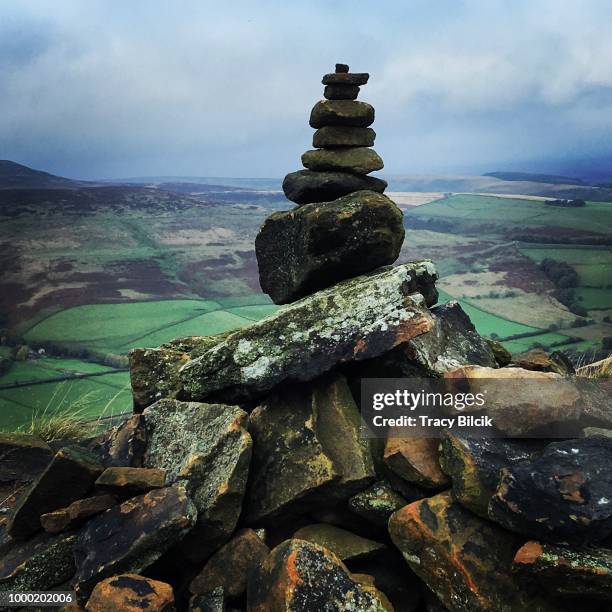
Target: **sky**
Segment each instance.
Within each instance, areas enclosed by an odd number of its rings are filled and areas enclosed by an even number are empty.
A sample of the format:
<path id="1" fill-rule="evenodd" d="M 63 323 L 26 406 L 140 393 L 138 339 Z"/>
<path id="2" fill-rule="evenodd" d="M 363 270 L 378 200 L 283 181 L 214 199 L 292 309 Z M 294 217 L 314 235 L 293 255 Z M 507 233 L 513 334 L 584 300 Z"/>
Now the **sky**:
<path id="1" fill-rule="evenodd" d="M 612 2 L 605 0 L 254 0 L 209 1 L 205 0 L 14 0 L 0 3 L 0 157 L 69 177 L 86 179 L 149 176 L 280 177 L 301 167 L 300 155 L 312 145 L 308 117 L 313 104 L 322 97 L 321 77 L 340 61 L 372 76 L 358 98 L 376 106 L 376 149 L 386 162 L 383 174 L 477 174 L 493 170 L 558 171 L 594 167 L 612 158 Z"/>

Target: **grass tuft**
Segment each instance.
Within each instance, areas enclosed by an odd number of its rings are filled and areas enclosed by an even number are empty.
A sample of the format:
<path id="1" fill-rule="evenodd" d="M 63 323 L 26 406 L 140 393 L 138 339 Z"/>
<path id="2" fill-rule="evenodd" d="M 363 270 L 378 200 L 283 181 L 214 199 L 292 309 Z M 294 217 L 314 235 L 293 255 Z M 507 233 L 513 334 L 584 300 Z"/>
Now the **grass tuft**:
<path id="1" fill-rule="evenodd" d="M 577 376 L 594 379 L 605 379 L 612 378 L 612 355 L 604 359 L 590 364 L 579 367 L 576 370 Z"/>

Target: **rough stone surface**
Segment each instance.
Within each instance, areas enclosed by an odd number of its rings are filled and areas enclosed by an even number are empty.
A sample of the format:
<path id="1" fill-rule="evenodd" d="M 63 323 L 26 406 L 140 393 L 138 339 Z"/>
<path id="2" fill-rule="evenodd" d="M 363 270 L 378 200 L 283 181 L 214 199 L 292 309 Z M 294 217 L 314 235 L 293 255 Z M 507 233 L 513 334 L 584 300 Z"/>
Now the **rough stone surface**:
<path id="1" fill-rule="evenodd" d="M 349 100 L 323 100 L 316 103 L 312 110 L 310 117 L 310 126 L 315 129 L 327 126 L 338 126 L 367 127 L 373 123 L 375 115 L 374 108 L 369 104 L 364 102 Z"/>
<path id="2" fill-rule="evenodd" d="M 107 578 L 96 585 L 85 607 L 88 612 L 108 612 L 112 610 L 124 612 L 141 612 L 145 610 L 152 612 L 174 612 L 174 598 L 173 589 L 169 584 L 141 576 L 137 574 L 127 573 Z"/>
<path id="3" fill-rule="evenodd" d="M 535 348 L 523 353 L 513 356 L 512 363 L 516 366 L 528 370 L 546 372 L 553 372 L 562 375 L 566 375 L 575 373 L 573 366 L 561 353 L 553 353 L 549 355 L 546 351 L 540 348 Z"/>
<path id="4" fill-rule="evenodd" d="M 557 611 L 556 607 L 522 589 L 511 571 L 511 564 L 520 541 L 513 535 L 467 511 L 455 501 L 449 491 L 430 498 L 412 503 L 395 513 L 390 519 L 389 529 L 392 540 L 402 553 L 411 569 L 432 589 L 447 608 L 457 612 L 472 612 L 505 610 L 514 612 Z"/>
<path id="5" fill-rule="evenodd" d="M 579 434 L 585 424 L 612 425 L 612 414 L 609 409 L 610 395 L 595 382 L 582 379 L 569 379 L 554 373 L 534 371 L 513 367 L 495 369 L 478 366 L 464 366 L 443 374 L 448 382 L 464 392 L 478 393 L 486 391 L 486 402 L 487 414 L 492 416 L 497 429 L 509 437 L 527 436 L 554 424 L 557 437 L 571 437 Z M 463 413 L 474 411 L 479 407 L 466 407 Z"/>
<path id="6" fill-rule="evenodd" d="M 407 500 L 393 489 L 386 481 L 378 481 L 368 488 L 358 493 L 349 500 L 348 505 L 349 509 L 357 515 L 378 526 L 386 527 L 389 519 L 392 514 L 407 504 Z"/>
<path id="7" fill-rule="evenodd" d="M 462 505 L 483 518 L 488 518 L 488 505 L 499 484 L 502 469 L 507 468 L 519 462 L 532 459 L 540 454 L 547 442 L 542 440 L 534 439 L 517 440 L 475 437 L 470 437 L 447 432 L 442 439 L 440 461 L 442 467 L 452 480 L 452 487 L 455 497 Z"/>
<path id="8" fill-rule="evenodd" d="M 73 551 L 76 538 L 74 534 L 51 535 L 42 533 L 25 542 L 15 543 L 0 558 L 0 591 L 22 591 L 45 590 L 51 589 L 71 578 L 75 570 Z"/>
<path id="9" fill-rule="evenodd" d="M 275 548 L 258 571 L 253 573 L 248 585 L 247 610 L 251 612 L 319 612 L 323 610 L 335 611 L 390 612 L 389 607 L 384 605 L 375 588 L 356 581 L 338 557 L 324 548 L 311 543 L 299 540 L 287 540 Z"/>
<path id="10" fill-rule="evenodd" d="M 210 336 L 198 336 L 178 338 L 157 348 L 133 349 L 129 355 L 131 384 L 135 411 L 141 412 L 144 408 L 162 398 L 174 398 L 179 396 L 182 392 L 179 375 L 180 367 L 188 361 L 199 356 L 226 338 L 230 332 L 226 332 Z"/>
<path id="11" fill-rule="evenodd" d="M 330 201 L 358 190 L 368 190 L 383 193 L 387 186 L 387 182 L 379 178 L 343 172 L 316 172 L 308 170 L 303 170 L 286 174 L 282 187 L 286 197 L 290 200 L 300 205 L 316 202 Z"/>
<path id="12" fill-rule="evenodd" d="M 271 551 L 252 529 L 242 529 L 226 544 L 217 551 L 207 562 L 203 569 L 192 581 L 189 588 L 193 594 L 204 594 L 212 591 L 221 586 L 229 599 L 236 599 L 245 593 L 248 580 L 252 572 L 262 564 Z"/>
<path id="13" fill-rule="evenodd" d="M 350 73 L 346 72 L 342 73 L 335 72 L 337 73 L 330 73 L 323 76 L 322 80 L 322 84 L 327 85 L 336 85 L 340 84 L 349 85 L 363 85 L 367 83 L 369 78 L 369 73 Z"/>
<path id="14" fill-rule="evenodd" d="M 324 97 L 329 100 L 354 100 L 358 97 L 360 89 L 358 85 L 332 84 L 324 86 Z"/>
<path id="15" fill-rule="evenodd" d="M 75 501 L 67 507 L 57 510 L 53 512 L 41 515 L 40 520 L 43 529 L 49 533 L 58 533 L 78 527 L 89 518 L 106 510 L 117 504 L 117 500 L 113 495 L 105 494 Z"/>
<path id="16" fill-rule="evenodd" d="M 245 511 L 245 520 L 252 524 L 268 521 L 281 513 L 289 514 L 298 510 L 303 514 L 322 500 L 346 498 L 369 485 L 374 478 L 374 469 L 368 443 L 359 436 L 360 419 L 359 412 L 344 378 L 337 375 L 331 375 L 307 386 L 292 385 L 268 397 L 264 404 L 254 410 L 250 417 L 249 428 L 254 441 L 254 451 Z"/>
<path id="17" fill-rule="evenodd" d="M 13 537 L 27 537 L 42 527 L 39 516 L 66 506 L 87 494 L 92 487 L 96 478 L 102 472 L 102 467 L 95 456 L 86 450 L 75 447 L 66 447 L 57 452 L 45 470 L 21 499 L 13 511 L 7 525 L 7 531 Z"/>
<path id="18" fill-rule="evenodd" d="M 227 600 L 223 587 L 219 587 L 207 593 L 195 595 L 189 599 L 189 612 L 237 612 L 236 610 L 227 608 Z"/>
<path id="19" fill-rule="evenodd" d="M 189 532 L 195 524 L 197 512 L 183 487 L 176 486 L 152 491 L 144 495 L 133 498 L 93 518 L 79 534 L 74 552 L 77 570 L 73 582 L 79 598 L 86 598 L 96 584 L 102 579 L 125 572 L 139 573 L 148 567 Z"/>
<path id="20" fill-rule="evenodd" d="M 500 342 L 487 337 L 483 337 L 484 342 L 487 344 L 494 356 L 497 363 L 500 367 L 504 367 L 510 364 L 512 360 L 512 353 L 505 348 Z M 483 363 L 478 365 L 484 365 Z"/>
<path id="21" fill-rule="evenodd" d="M 365 175 L 371 172 L 382 169 L 384 165 L 382 158 L 372 149 L 364 146 L 356 146 L 356 147 L 332 149 L 318 149 L 310 150 L 304 153 L 301 158 L 303 166 L 314 171 L 332 171 L 351 172 Z"/>
<path id="22" fill-rule="evenodd" d="M 351 360 L 358 361 L 376 356 L 432 328 L 432 318 L 425 306 L 423 296 L 416 292 L 422 280 L 436 275 L 432 262 L 423 261 L 399 266 L 351 279 L 307 297 L 248 327 L 234 332 L 224 341 L 181 368 L 182 386 L 190 399 L 199 400 L 215 395 L 226 400 L 262 395 L 283 381 L 310 381 L 340 363 Z"/>
<path id="23" fill-rule="evenodd" d="M 551 443 L 544 450 L 540 456 L 531 461 L 524 461 L 502 470 L 500 482 L 489 506 L 489 517 L 510 530 L 536 539 L 573 541 L 580 544 L 591 541 L 601 540 L 612 534 L 612 473 L 609 468 L 612 463 L 612 438 L 592 437 L 582 439 Z"/>
<path id="24" fill-rule="evenodd" d="M 376 134 L 372 128 L 360 128 L 336 126 L 328 126 L 316 130 L 313 136 L 313 147 L 318 148 L 326 148 L 331 149 L 351 147 L 373 147 Z"/>
<path id="25" fill-rule="evenodd" d="M 32 481 L 41 474 L 53 457 L 53 453 L 49 445 L 38 437 L 19 433 L 0 433 L 0 486 L 16 483 L 27 483 Z"/>
<path id="26" fill-rule="evenodd" d="M 180 482 L 185 485 L 198 511 L 198 526 L 190 540 L 203 542 L 207 545 L 196 544 L 200 552 L 192 551 L 195 556 L 206 556 L 234 531 L 240 514 L 248 476 L 252 445 L 251 437 L 245 428 L 248 415 L 238 407 L 215 404 L 186 403 L 173 400 L 161 400 L 145 410 L 148 445 L 144 460 L 144 466 L 165 469 L 168 483 Z"/>
<path id="27" fill-rule="evenodd" d="M 258 262 L 261 288 L 278 304 L 290 302 L 345 279 L 369 272 L 379 267 L 393 263 L 398 257 L 404 237 L 403 213 L 387 196 L 370 191 L 358 191 L 331 202 L 310 204 L 288 211 L 274 213 L 267 218 L 256 237 L 255 245 Z"/>
<path id="28" fill-rule="evenodd" d="M 93 452 L 97 452 L 103 467 L 123 466 L 140 467 L 146 444 L 144 424 L 144 420 L 139 414 L 135 414 L 119 425 L 101 434 L 90 447 Z"/>
<path id="29" fill-rule="evenodd" d="M 306 526 L 299 529 L 292 535 L 293 539 L 304 540 L 321 546 L 331 551 L 344 562 L 360 560 L 374 556 L 386 549 L 385 545 L 373 540 L 362 537 L 344 529 L 324 523 L 319 523 Z"/>
<path id="30" fill-rule="evenodd" d="M 165 487 L 166 473 L 164 469 L 154 468 L 110 467 L 101 474 L 96 481 L 96 486 L 103 490 L 123 496 L 135 496 L 156 488 L 160 488 Z"/>
<path id="31" fill-rule="evenodd" d="M 439 489 L 447 487 L 451 482 L 439 465 L 439 440 L 435 438 L 425 438 L 413 437 L 409 438 L 389 437 L 386 444 L 384 454 L 384 460 L 388 467 L 397 475 L 407 481 L 429 489 Z"/>
<path id="32" fill-rule="evenodd" d="M 523 545 L 516 553 L 513 564 L 513 569 L 532 583 L 556 596 L 587 597 L 612 602 L 612 550 L 600 548 L 573 548 L 530 541 Z"/>

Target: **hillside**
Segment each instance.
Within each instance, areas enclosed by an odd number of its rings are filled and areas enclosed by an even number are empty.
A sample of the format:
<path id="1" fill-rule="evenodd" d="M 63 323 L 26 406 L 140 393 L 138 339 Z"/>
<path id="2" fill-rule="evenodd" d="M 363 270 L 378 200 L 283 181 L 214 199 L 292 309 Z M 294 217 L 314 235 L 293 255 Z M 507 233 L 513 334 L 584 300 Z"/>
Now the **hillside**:
<path id="1" fill-rule="evenodd" d="M 554 183 L 577 185 L 583 184 L 582 180 L 578 178 L 556 175 L 522 172 L 507 172 L 497 171 L 495 172 L 486 173 L 482 176 L 494 177 L 506 181 L 524 181 L 531 182 Z"/>
<path id="2" fill-rule="evenodd" d="M 9 160 L 0 160 L 0 189 L 30 189 L 34 188 L 39 189 L 76 188 L 87 184 L 81 181 L 76 181 L 62 177 L 56 176 L 46 172 L 33 169 Z"/>

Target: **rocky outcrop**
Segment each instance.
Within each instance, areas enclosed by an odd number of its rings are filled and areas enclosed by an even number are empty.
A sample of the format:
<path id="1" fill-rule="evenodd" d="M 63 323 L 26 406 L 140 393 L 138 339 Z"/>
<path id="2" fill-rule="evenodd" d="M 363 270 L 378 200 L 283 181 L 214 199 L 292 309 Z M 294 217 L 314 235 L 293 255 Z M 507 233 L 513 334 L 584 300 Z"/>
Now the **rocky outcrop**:
<path id="1" fill-rule="evenodd" d="M 309 381 L 342 362 L 367 359 L 378 355 L 431 329 L 432 321 L 421 294 L 416 292 L 422 279 L 433 276 L 435 272 L 430 262 L 421 262 L 417 265 L 408 264 L 345 281 L 285 307 L 273 315 L 234 333 L 199 357 L 188 362 L 179 371 L 184 396 L 199 401 L 212 396 L 230 401 L 260 396 L 285 381 Z"/>
<path id="2" fill-rule="evenodd" d="M 334 610 L 358 610 L 362 612 L 392 612 L 383 601 L 376 589 L 370 585 L 363 585 L 354 579 L 346 567 L 336 555 L 322 547 L 300 540 L 288 540 L 274 549 L 259 570 L 252 575 L 248 587 L 247 611 L 252 612 L 266 612 L 270 610 L 290 612 L 319 612 L 323 609 Z"/>
<path id="3" fill-rule="evenodd" d="M 75 566 L 73 552 L 76 538 L 74 534 L 49 535 L 45 533 L 41 533 L 26 542 L 16 542 L 9 546 L 7 550 L 1 551 L 0 562 L 0 591 L 24 591 L 49 590 L 69 580 L 75 572 Z"/>
<path id="4" fill-rule="evenodd" d="M 240 531 L 226 544 L 222 547 L 209 559 L 204 567 L 191 582 L 189 588 L 191 592 L 197 595 L 202 595 L 213 591 L 222 587 L 225 596 L 230 600 L 235 600 L 241 597 L 246 591 L 247 583 L 251 575 L 265 560 L 270 553 L 269 549 L 255 531 L 247 528 Z"/>
<path id="5" fill-rule="evenodd" d="M 582 543 L 601 540 L 612 534 L 612 474 L 609 468 L 612 461 L 612 439 L 605 437 L 591 437 L 552 443 L 547 446 L 539 457 L 518 463 L 502 470 L 499 484 L 489 506 L 489 516 L 508 530 L 540 539 Z"/>
<path id="6" fill-rule="evenodd" d="M 49 445 L 38 437 L 19 433 L 0 433 L 0 487 L 8 485 L 30 483 L 41 474 L 53 457 L 53 452 Z"/>
<path id="7" fill-rule="evenodd" d="M 466 510 L 454 500 L 451 494 L 447 492 L 406 506 L 391 517 L 389 524 L 390 535 L 395 545 L 399 548 L 411 569 L 429 586 L 448 609 L 458 612 L 471 612 L 508 610 L 513 612 L 556 611 L 555 605 L 522 588 L 510 569 L 514 554 L 520 544 L 516 537 L 491 523 L 482 520 Z"/>
<path id="8" fill-rule="evenodd" d="M 125 612 L 140 612 L 147 610 L 158 612 L 171 612 L 175 611 L 173 588 L 168 584 L 136 574 L 126 573 L 111 577 L 98 583 L 94 589 L 85 607 L 87 612 L 107 612 L 114 610 Z"/>
<path id="9" fill-rule="evenodd" d="M 152 491 L 142 496 L 135 497 L 93 518 L 80 532 L 74 550 L 76 572 L 73 583 L 79 598 L 86 598 L 102 579 L 122 573 L 139 573 L 151 565 L 166 551 L 181 540 L 195 525 L 197 511 L 183 487 L 175 486 Z"/>
<path id="10" fill-rule="evenodd" d="M 75 501 L 66 508 L 59 509 L 52 512 L 40 515 L 40 521 L 43 529 L 49 533 L 58 533 L 77 528 L 89 518 L 106 510 L 117 504 L 117 500 L 115 496 L 108 494 L 104 494 Z"/>
<path id="11" fill-rule="evenodd" d="M 379 267 L 393 263 L 398 257 L 404 237 L 403 214 L 388 197 L 369 191 L 359 191 L 333 201 L 306 205 L 290 211 L 274 213 L 267 219 L 257 235 L 255 243 L 258 261 L 261 288 L 278 304 L 287 303 L 348 278 L 369 272 Z"/>
<path id="12" fill-rule="evenodd" d="M 501 471 L 523 461 L 528 461 L 538 456 L 546 445 L 546 441 L 536 439 L 516 440 L 467 436 L 452 432 L 446 432 L 441 442 L 440 464 L 445 473 L 451 478 L 453 494 L 459 503 L 481 517 L 488 518 L 489 503 L 496 490 L 501 478 Z"/>
<path id="13" fill-rule="evenodd" d="M 184 403 L 173 400 L 161 400 L 143 412 L 146 421 L 148 445 L 144 460 L 145 467 L 165 469 L 167 484 L 180 483 L 185 486 L 198 511 L 197 527 L 190 540 L 195 545 L 191 555 L 204 558 L 235 530 L 241 510 L 249 469 L 252 447 L 251 437 L 245 429 L 247 414 L 238 407 L 215 404 Z"/>
<path id="14" fill-rule="evenodd" d="M 297 530 L 293 535 L 294 539 L 307 541 L 318 545 L 332 552 L 344 562 L 361 560 L 377 556 L 386 548 L 384 544 L 355 534 L 350 531 L 324 523 L 308 525 Z"/>
<path id="15" fill-rule="evenodd" d="M 102 471 L 102 467 L 95 456 L 87 451 L 76 447 L 66 447 L 57 452 L 45 470 L 21 499 L 10 516 L 7 526 L 8 533 L 14 537 L 26 537 L 41 529 L 40 516 L 66 506 L 86 495 L 92 488 L 97 477 Z"/>
<path id="16" fill-rule="evenodd" d="M 513 560 L 513 569 L 520 576 L 526 579 L 528 583 L 542 587 L 554 596 L 582 597 L 586 596 L 598 600 L 612 602 L 612 550 L 605 548 L 594 548 L 590 547 L 578 548 L 529 541 L 518 550 Z"/>
<path id="17" fill-rule="evenodd" d="M 271 396 L 251 414 L 249 429 L 254 441 L 254 451 L 244 517 L 247 523 L 256 524 L 269 521 L 281 513 L 290 514 L 299 508 L 300 514 L 324 500 L 348 498 L 374 481 L 374 467 L 367 441 L 360 439 L 359 429 L 360 421 L 359 412 L 344 378 L 333 376 L 324 378 L 309 386 L 291 386 Z"/>

